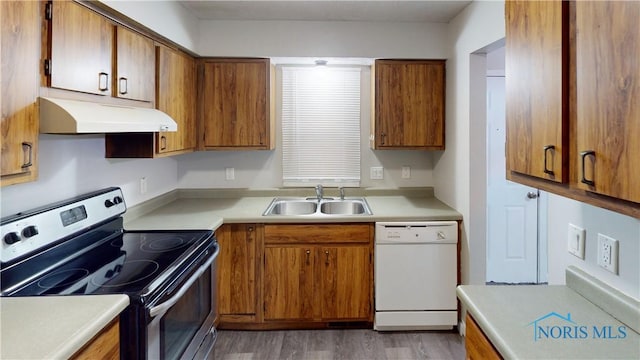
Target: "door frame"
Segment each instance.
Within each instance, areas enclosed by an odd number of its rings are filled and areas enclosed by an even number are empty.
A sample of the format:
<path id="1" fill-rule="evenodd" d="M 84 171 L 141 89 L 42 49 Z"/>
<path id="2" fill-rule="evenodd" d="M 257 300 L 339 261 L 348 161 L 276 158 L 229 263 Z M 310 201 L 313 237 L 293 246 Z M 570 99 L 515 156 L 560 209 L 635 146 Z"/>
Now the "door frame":
<path id="1" fill-rule="evenodd" d="M 469 230 L 474 242 L 478 243 L 476 249 L 483 249 L 482 255 L 478 254 L 474 256 L 482 256 L 481 262 L 485 271 L 482 277 L 486 280 L 486 253 L 488 245 L 487 240 L 487 138 L 486 130 L 487 126 L 487 108 L 486 104 L 487 90 L 486 78 L 487 74 L 487 53 L 497 50 L 505 45 L 505 39 L 503 38 L 469 54 L 469 79 L 469 111 L 470 125 L 469 164 L 470 174 L 474 175 L 469 184 L 470 213 L 475 214 L 469 220 Z M 538 210 L 538 283 L 546 283 L 548 274 L 547 267 L 548 256 L 547 245 L 547 210 L 548 198 L 546 192 L 540 191 Z M 472 136 L 475 134 L 481 134 L 481 136 Z"/>

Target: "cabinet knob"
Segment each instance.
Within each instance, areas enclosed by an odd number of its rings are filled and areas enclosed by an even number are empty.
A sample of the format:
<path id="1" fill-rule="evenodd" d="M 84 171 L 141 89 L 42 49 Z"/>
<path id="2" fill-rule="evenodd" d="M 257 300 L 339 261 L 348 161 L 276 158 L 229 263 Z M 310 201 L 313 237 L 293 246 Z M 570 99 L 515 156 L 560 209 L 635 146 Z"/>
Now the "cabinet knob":
<path id="1" fill-rule="evenodd" d="M 306 255 L 306 264 L 309 265 L 310 263 L 310 252 L 311 254 L 310 250 L 307 250 L 305 251 Z"/>

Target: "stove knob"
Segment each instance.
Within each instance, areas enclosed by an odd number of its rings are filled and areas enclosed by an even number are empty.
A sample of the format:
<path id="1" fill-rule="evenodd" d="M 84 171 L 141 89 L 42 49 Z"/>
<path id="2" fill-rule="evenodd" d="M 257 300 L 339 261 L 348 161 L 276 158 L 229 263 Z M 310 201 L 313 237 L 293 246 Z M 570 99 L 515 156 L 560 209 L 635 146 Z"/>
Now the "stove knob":
<path id="1" fill-rule="evenodd" d="M 111 200 L 107 199 L 104 203 L 105 207 L 109 208 L 115 205 Z"/>
<path id="2" fill-rule="evenodd" d="M 119 204 L 123 202 L 123 201 L 122 197 L 118 196 L 116 196 L 115 198 L 114 196 L 113 203 L 115 204 Z"/>
<path id="3" fill-rule="evenodd" d="M 4 238 L 5 243 L 9 245 L 13 244 L 19 241 L 20 241 L 20 237 L 18 233 L 16 232 L 10 232 L 5 235 Z"/>
<path id="4" fill-rule="evenodd" d="M 32 225 L 27 227 L 22 230 L 22 234 L 25 238 L 29 238 L 34 236 L 38 234 L 39 233 L 36 227 Z"/>

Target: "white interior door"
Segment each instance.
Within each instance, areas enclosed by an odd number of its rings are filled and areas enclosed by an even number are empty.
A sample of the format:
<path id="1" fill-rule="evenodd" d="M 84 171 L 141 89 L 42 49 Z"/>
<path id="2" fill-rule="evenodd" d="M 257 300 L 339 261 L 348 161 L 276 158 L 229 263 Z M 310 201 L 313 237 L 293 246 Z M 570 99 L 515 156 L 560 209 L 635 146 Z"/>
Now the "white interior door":
<path id="1" fill-rule="evenodd" d="M 488 150 L 487 159 L 488 163 L 487 176 L 487 282 L 510 283 L 538 283 L 538 190 L 506 180 L 505 138 L 505 89 L 503 76 L 487 77 L 487 144 Z"/>

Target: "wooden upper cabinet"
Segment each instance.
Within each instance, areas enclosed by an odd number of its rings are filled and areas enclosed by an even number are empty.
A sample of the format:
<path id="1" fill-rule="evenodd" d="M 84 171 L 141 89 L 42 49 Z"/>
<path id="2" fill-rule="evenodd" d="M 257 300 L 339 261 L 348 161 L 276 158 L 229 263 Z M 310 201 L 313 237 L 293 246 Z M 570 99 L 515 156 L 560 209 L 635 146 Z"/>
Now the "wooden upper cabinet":
<path id="1" fill-rule="evenodd" d="M 153 40 L 121 26 L 117 26 L 104 16 L 74 1 L 56 1 L 48 3 L 47 18 L 48 30 L 50 35 L 45 73 L 49 87 L 92 94 L 107 95 L 124 99 L 153 102 L 155 95 L 155 50 Z"/>
<path id="2" fill-rule="evenodd" d="M 589 1 L 577 1 L 575 5 L 576 91 L 576 125 L 577 145 L 576 164 L 578 177 L 577 184 L 583 189 L 629 201 L 640 203 L 640 62 L 638 58 L 640 51 L 640 2 L 634 1 L 607 2 Z"/>
<path id="3" fill-rule="evenodd" d="M 204 73 L 201 86 L 201 111 L 200 115 L 203 125 L 203 132 L 202 137 L 204 149 L 245 149 L 264 150 L 273 149 L 275 144 L 274 133 L 274 127 L 272 69 L 269 59 L 205 59 L 203 63 Z"/>
<path id="4" fill-rule="evenodd" d="M 1 153 L 0 165 L 1 169 L 1 185 L 6 185 L 36 180 L 37 174 L 37 162 L 39 122 L 37 100 L 39 88 L 39 69 L 41 29 L 40 24 L 40 3 L 35 1 L 0 1 L 0 16 L 1 36 L 0 53 L 2 54 L 1 71 L 2 76 L 1 91 L 2 116 L 0 141 Z"/>
<path id="5" fill-rule="evenodd" d="M 376 60 L 372 70 L 373 101 L 372 106 L 372 147 L 376 149 L 410 149 L 441 150 L 445 148 L 445 60 Z"/>
<path id="6" fill-rule="evenodd" d="M 170 116 L 178 123 L 178 132 L 163 132 L 157 133 L 157 153 L 164 153 L 192 151 L 196 148 L 196 67 L 195 60 L 186 54 L 163 46 L 157 46 L 157 98 L 156 107 Z"/>
<path id="7" fill-rule="evenodd" d="M 156 65 L 152 69 L 157 69 L 155 82 L 156 86 L 156 108 L 166 113 L 176 121 L 179 129 L 175 132 L 139 133 L 105 133 L 105 157 L 110 158 L 151 158 L 175 155 L 194 151 L 196 147 L 196 68 L 195 59 L 183 52 L 160 45 L 156 47 Z"/>
<path id="8" fill-rule="evenodd" d="M 568 109 L 568 49 L 568 2 L 559 1 L 506 1 L 506 26 L 505 71 L 507 144 L 506 148 L 508 173 L 510 171 L 562 183 L 568 181 Z"/>
<path id="9" fill-rule="evenodd" d="M 114 97 L 150 102 L 154 102 L 155 92 L 155 48 L 153 40 L 120 26 L 115 26 L 116 71 L 113 80 Z"/>
<path id="10" fill-rule="evenodd" d="M 50 75 L 48 79 L 50 87 L 102 95 L 111 95 L 112 76 L 113 26 L 106 18 L 73 1 L 53 1 L 50 5 L 50 44 L 49 71 Z"/>

